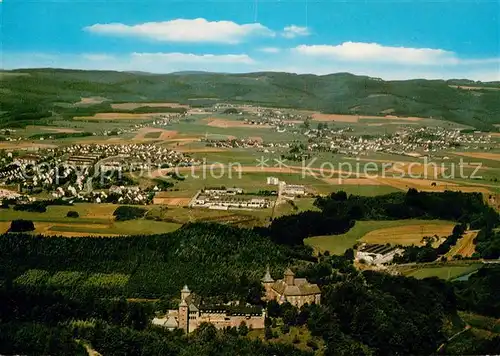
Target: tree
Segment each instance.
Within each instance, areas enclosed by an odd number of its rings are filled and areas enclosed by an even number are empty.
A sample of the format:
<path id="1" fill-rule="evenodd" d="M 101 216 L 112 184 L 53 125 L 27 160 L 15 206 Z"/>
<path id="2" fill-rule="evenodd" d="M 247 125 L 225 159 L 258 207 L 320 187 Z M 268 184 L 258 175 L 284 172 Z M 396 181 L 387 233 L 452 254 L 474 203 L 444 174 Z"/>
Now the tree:
<path id="1" fill-rule="evenodd" d="M 296 308 L 290 305 L 290 306 L 286 308 L 283 313 L 283 322 L 288 325 L 291 326 L 295 325 L 297 320 L 298 313 Z"/>
<path id="2" fill-rule="evenodd" d="M 249 330 L 245 322 L 246 321 L 242 321 L 239 326 L 238 331 L 239 335 L 244 336 L 246 336 L 248 334 Z"/>
<path id="3" fill-rule="evenodd" d="M 271 300 L 267 303 L 267 313 L 270 318 L 276 318 L 281 316 L 281 309 L 279 304 L 275 299 Z"/>
<path id="4" fill-rule="evenodd" d="M 20 219 L 16 219 L 18 220 L 13 220 L 10 227 L 9 232 L 25 232 L 34 231 L 35 229 L 34 223 L 32 221 L 28 220 Z"/>
<path id="5" fill-rule="evenodd" d="M 273 337 L 273 332 L 271 328 L 270 327 L 266 327 L 265 330 L 265 339 L 268 340 L 272 339 Z"/>
<path id="6" fill-rule="evenodd" d="M 68 211 L 66 215 L 66 217 L 73 218 L 77 218 L 79 217 L 79 213 L 76 211 Z"/>
<path id="7" fill-rule="evenodd" d="M 141 208 L 137 207 L 127 206 L 120 206 L 114 211 L 113 215 L 114 215 L 116 220 L 119 221 L 131 220 L 143 217 L 146 212 L 146 209 Z"/>
<path id="8" fill-rule="evenodd" d="M 348 248 L 344 253 L 344 256 L 347 260 L 352 261 L 354 260 L 354 250 L 352 248 Z"/>

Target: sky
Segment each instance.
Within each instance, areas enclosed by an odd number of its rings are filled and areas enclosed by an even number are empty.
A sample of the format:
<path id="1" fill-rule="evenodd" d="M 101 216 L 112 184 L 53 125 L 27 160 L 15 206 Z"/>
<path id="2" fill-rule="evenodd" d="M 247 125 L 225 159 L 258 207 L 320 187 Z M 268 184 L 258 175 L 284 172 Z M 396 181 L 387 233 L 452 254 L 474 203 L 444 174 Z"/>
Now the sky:
<path id="1" fill-rule="evenodd" d="M 208 71 L 234 73 L 265 71 L 322 74 L 345 72 L 388 79 L 406 79 L 415 78 L 438 79 L 463 78 L 484 81 L 500 80 L 500 0 L 391 0 L 273 0 L 226 0 L 210 1 L 136 0 L 0 0 L 0 67 L 4 69 L 46 67 L 132 71 L 163 73 L 179 71 Z"/>

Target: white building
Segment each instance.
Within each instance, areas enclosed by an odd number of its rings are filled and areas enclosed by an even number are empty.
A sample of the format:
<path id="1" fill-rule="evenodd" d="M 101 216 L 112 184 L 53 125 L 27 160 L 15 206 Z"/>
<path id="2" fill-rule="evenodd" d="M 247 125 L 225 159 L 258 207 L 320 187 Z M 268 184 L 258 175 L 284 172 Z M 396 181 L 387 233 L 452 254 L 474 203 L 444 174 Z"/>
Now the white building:
<path id="1" fill-rule="evenodd" d="M 304 195 L 306 194 L 306 190 L 304 185 L 285 184 L 287 183 L 281 180 L 280 185 L 280 193 L 281 195 L 294 196 Z"/>
<path id="2" fill-rule="evenodd" d="M 278 185 L 279 183 L 279 179 L 275 177 L 267 177 L 267 184 L 270 185 Z"/>
<path id="3" fill-rule="evenodd" d="M 379 265 L 392 262 L 396 254 L 404 253 L 404 250 L 400 248 L 386 244 L 387 245 L 369 244 L 365 243 L 359 247 L 357 251 L 355 260 L 359 262 L 363 262 L 367 264 L 374 265 Z"/>

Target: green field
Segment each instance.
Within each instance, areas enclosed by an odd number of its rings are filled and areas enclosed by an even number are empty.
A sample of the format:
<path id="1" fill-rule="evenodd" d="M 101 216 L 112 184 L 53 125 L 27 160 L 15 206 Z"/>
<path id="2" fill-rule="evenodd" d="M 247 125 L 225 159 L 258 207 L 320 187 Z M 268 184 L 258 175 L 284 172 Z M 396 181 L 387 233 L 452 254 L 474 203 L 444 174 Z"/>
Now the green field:
<path id="1" fill-rule="evenodd" d="M 360 239 L 369 232 L 380 229 L 409 225 L 416 225 L 437 224 L 442 221 L 436 220 L 395 220 L 393 221 L 356 221 L 354 227 L 344 234 L 338 235 L 317 236 L 308 238 L 304 240 L 304 243 L 312 247 L 319 252 L 329 251 L 333 254 L 342 254 L 349 248 L 353 247 L 359 239 Z"/>
<path id="2" fill-rule="evenodd" d="M 0 220 L 2 228 L 7 229 L 10 221 L 17 219 L 24 219 L 33 221 L 35 224 L 35 233 L 42 233 L 46 231 L 53 233 L 61 232 L 64 235 L 71 235 L 71 233 L 108 234 L 124 235 L 139 234 L 159 234 L 173 231 L 180 227 L 180 224 L 169 222 L 140 219 L 118 222 L 114 221 L 113 212 L 119 205 L 105 204 L 78 203 L 71 206 L 51 206 L 47 207 L 47 211 L 43 213 L 16 211 L 12 209 L 1 209 Z M 67 211 L 76 211 L 80 214 L 80 218 L 66 218 Z"/>
<path id="3" fill-rule="evenodd" d="M 463 265 L 453 265 L 441 266 L 419 267 L 412 269 L 407 270 L 401 272 L 407 277 L 413 277 L 419 279 L 427 278 L 432 277 L 437 277 L 441 279 L 449 280 L 457 278 L 461 276 L 466 275 L 477 270 L 482 267 L 482 264 L 475 263 L 477 264 Z"/>

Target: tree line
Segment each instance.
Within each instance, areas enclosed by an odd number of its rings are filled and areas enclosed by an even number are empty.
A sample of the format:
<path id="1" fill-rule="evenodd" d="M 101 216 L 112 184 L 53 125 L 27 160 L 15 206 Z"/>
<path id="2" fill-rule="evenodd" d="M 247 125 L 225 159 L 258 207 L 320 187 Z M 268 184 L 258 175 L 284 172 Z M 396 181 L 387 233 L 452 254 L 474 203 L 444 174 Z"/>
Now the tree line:
<path id="1" fill-rule="evenodd" d="M 271 223 L 269 227 L 264 228 L 260 227 L 255 229 L 258 233 L 271 238 L 275 243 L 290 245 L 302 245 L 304 238 L 321 235 L 335 235 L 342 234 L 348 231 L 354 226 L 356 221 L 367 220 L 435 219 L 451 220 L 467 226 L 471 229 L 493 228 L 499 225 L 500 221 L 498 213 L 484 202 L 482 194 L 478 193 L 466 193 L 450 191 L 440 192 L 420 192 L 414 189 L 410 189 L 405 193 L 401 192 L 371 197 L 351 195 L 349 196 L 343 191 L 331 193 L 329 196 L 316 198 L 314 205 L 321 211 L 308 211 L 276 218 Z"/>

